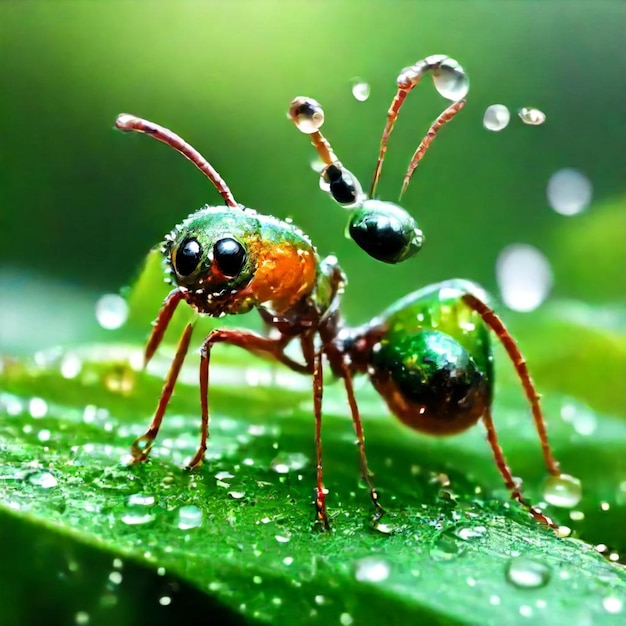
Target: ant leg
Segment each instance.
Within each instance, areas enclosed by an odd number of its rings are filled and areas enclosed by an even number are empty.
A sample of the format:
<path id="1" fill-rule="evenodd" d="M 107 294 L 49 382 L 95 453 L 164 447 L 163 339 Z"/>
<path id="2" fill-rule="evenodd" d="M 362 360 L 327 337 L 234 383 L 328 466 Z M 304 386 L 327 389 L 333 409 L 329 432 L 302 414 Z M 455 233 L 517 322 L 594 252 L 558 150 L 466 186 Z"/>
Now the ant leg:
<path id="1" fill-rule="evenodd" d="M 497 467 L 505 482 L 506 487 L 511 491 L 511 497 L 527 509 L 534 519 L 538 522 L 546 525 L 554 530 L 558 530 L 559 527 L 548 517 L 543 514 L 541 510 L 531 505 L 529 501 L 525 499 L 520 488 L 516 483 L 505 460 L 501 446 L 499 444 L 491 413 L 488 408 L 482 416 L 487 432 L 487 438 L 493 452 Z"/>
<path id="2" fill-rule="evenodd" d="M 561 476 L 558 462 L 553 458 L 547 435 L 545 421 L 539 403 L 540 397 L 535 388 L 527 368 L 525 360 L 514 340 L 502 321 L 490 307 L 473 294 L 466 293 L 461 297 L 464 302 L 481 316 L 484 321 L 494 332 L 504 347 L 516 370 L 531 408 L 536 429 L 539 437 L 546 466 L 550 474 L 554 476 Z"/>
<path id="3" fill-rule="evenodd" d="M 183 293 L 178 287 L 170 292 L 164 300 L 160 309 L 157 317 L 153 325 L 151 333 L 144 350 L 144 368 L 147 366 L 161 342 L 167 327 L 169 324 L 177 306 L 183 298 Z"/>
<path id="4" fill-rule="evenodd" d="M 291 338 L 283 335 L 277 338 L 270 338 L 250 332 L 234 329 L 217 329 L 210 332 L 204 341 L 201 348 L 201 359 L 199 372 L 201 403 L 201 438 L 199 447 L 191 460 L 187 465 L 187 469 L 193 469 L 202 463 L 206 449 L 209 433 L 209 407 L 208 400 L 210 353 L 213 346 L 217 343 L 224 343 L 240 347 L 252 353 L 266 353 L 272 358 L 282 363 L 291 369 L 300 373 L 311 374 L 309 366 L 295 362 L 284 354 L 284 348 Z"/>
<path id="5" fill-rule="evenodd" d="M 467 104 L 465 98 L 451 104 L 451 105 L 443 111 L 431 125 L 412 157 L 403 181 L 400 193 L 400 199 L 408 187 L 413 173 L 440 129 L 446 124 Z"/>
<path id="6" fill-rule="evenodd" d="M 155 414 L 148 430 L 134 441 L 131 447 L 131 453 L 134 462 L 142 462 L 146 460 L 160 427 L 168 404 L 185 357 L 188 350 L 193 328 L 193 324 L 189 323 L 185 328 L 178 344 L 177 350 L 169 370 L 160 396 Z"/>
<path id="7" fill-rule="evenodd" d="M 341 369 L 355 430 L 359 452 L 362 477 L 369 488 L 371 499 L 375 507 L 375 512 L 372 520 L 374 524 L 377 524 L 383 516 L 385 512 L 379 501 L 379 496 L 372 480 L 372 473 L 369 469 L 366 455 L 364 434 L 360 414 L 354 392 L 353 380 L 348 366 L 342 358 L 341 363 Z"/>
<path id="8" fill-rule="evenodd" d="M 315 493 L 316 497 L 315 501 L 316 509 L 316 522 L 326 531 L 329 527 L 325 505 L 326 491 L 323 485 L 322 444 L 321 429 L 322 419 L 323 377 L 322 352 L 318 352 L 314 355 L 313 362 L 313 396 L 315 423 L 315 439 L 317 480 Z"/>

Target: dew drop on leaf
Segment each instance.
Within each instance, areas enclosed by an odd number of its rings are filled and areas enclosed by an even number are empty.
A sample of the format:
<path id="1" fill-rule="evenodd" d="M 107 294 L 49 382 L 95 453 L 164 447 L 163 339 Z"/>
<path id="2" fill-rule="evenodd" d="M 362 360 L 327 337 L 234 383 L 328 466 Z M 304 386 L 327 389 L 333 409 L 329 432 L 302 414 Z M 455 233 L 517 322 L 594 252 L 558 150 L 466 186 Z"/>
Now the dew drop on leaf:
<path id="1" fill-rule="evenodd" d="M 180 530 L 187 530 L 201 526 L 202 522 L 203 514 L 201 509 L 194 505 L 187 505 L 182 507 L 178 511 L 178 520 L 177 525 Z"/>
<path id="2" fill-rule="evenodd" d="M 389 562 L 383 558 L 377 557 L 367 557 L 357 561 L 356 564 L 355 577 L 358 582 L 368 582 L 375 583 L 384 581 L 389 577 L 391 569 Z"/>
<path id="3" fill-rule="evenodd" d="M 514 558 L 509 561 L 506 569 L 506 579 L 515 586 L 521 588 L 539 588 L 548 584 L 551 576 L 551 569 L 545 564 L 539 561 L 520 556 Z"/>

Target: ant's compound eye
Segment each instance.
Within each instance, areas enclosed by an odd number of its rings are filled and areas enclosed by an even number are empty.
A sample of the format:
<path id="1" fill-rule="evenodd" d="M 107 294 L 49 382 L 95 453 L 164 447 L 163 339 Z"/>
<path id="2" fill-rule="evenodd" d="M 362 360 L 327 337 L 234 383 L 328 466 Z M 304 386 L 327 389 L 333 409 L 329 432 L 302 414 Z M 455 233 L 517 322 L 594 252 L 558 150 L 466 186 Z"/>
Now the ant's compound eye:
<path id="1" fill-rule="evenodd" d="M 367 200 L 362 207 L 356 210 L 350 220 L 348 228 L 351 238 L 366 252 L 375 259 L 392 264 L 400 262 L 412 257 L 421 249 L 424 239 L 423 234 L 410 214 L 400 207 L 392 203 L 375 200 Z"/>
<path id="2" fill-rule="evenodd" d="M 297 97 L 291 102 L 289 110 L 289 115 L 297 128 L 303 133 L 308 134 L 312 134 L 319 130 L 324 122 L 324 112 L 322 107 L 317 101 L 312 98 L 306 97 Z"/>
<path id="3" fill-rule="evenodd" d="M 202 257 L 202 248 L 199 242 L 194 238 L 190 238 L 183 241 L 176 251 L 173 260 L 173 265 L 176 272 L 179 276 L 186 277 L 190 275 L 197 269 Z"/>
<path id="4" fill-rule="evenodd" d="M 223 275 L 229 278 L 235 278 L 242 270 L 246 260 L 246 252 L 242 244 L 233 238 L 224 238 L 217 241 L 214 246 L 214 260 L 217 264 L 218 268 Z"/>
<path id="5" fill-rule="evenodd" d="M 345 208 L 353 208 L 359 205 L 364 197 L 361 185 L 355 175 L 338 163 L 334 163 L 324 168 L 320 175 L 320 185 L 321 189 L 329 193 L 338 204 Z"/>

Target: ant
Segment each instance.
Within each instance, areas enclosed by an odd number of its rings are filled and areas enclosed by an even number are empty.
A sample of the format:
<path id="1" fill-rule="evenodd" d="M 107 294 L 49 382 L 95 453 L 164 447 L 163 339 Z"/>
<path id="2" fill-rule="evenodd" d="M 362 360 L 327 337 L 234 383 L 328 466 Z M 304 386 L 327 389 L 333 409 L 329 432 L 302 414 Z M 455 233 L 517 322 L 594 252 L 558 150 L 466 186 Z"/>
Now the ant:
<path id="1" fill-rule="evenodd" d="M 292 224 L 238 204 L 224 180 L 200 153 L 169 129 L 128 114 L 120 114 L 115 125 L 119 130 L 145 133 L 177 150 L 209 178 L 225 202 L 225 206 L 205 206 L 190 215 L 166 235 L 162 249 L 174 289 L 165 297 L 144 350 L 145 365 L 152 358 L 178 305 L 184 301 L 200 314 L 214 317 L 243 314 L 255 309 L 271 331 L 264 335 L 241 329 L 216 328 L 204 338 L 200 351 L 199 379 L 201 412 L 200 445 L 187 466 L 191 470 L 202 463 L 209 434 L 209 378 L 212 349 L 218 344 L 230 344 L 278 362 L 299 373 L 312 377 L 317 477 L 315 495 L 316 521 L 323 529 L 328 527 L 323 481 L 321 432 L 324 359 L 335 376 L 343 380 L 356 435 L 362 477 L 368 487 L 374 508 L 373 523 L 377 524 L 384 514 L 367 461 L 364 432 L 352 381 L 357 374 L 366 374 L 394 414 L 412 429 L 438 436 L 459 433 L 482 419 L 496 464 L 513 499 L 525 507 L 536 521 L 558 531 L 558 526 L 526 500 L 507 465 L 497 437 L 491 410 L 494 380 L 490 330 L 500 340 L 516 370 L 530 406 L 551 481 L 565 480 L 551 452 L 537 393 L 520 350 L 499 317 L 486 302 L 483 290 L 469 281 L 456 279 L 428 286 L 406 296 L 367 324 L 351 328 L 342 321 L 339 306 L 346 279 L 334 255 L 321 259 L 308 236 Z M 365 228 L 355 227 L 355 241 L 376 258 L 393 263 L 413 255 L 420 247 L 423 236 L 408 213 L 396 205 L 363 197 L 357 179 L 342 166 L 319 131 L 324 114 L 318 103 L 309 98 L 296 98 L 289 112 L 299 128 L 310 135 L 327 167 L 322 173 L 335 200 L 354 207 Z M 427 71 L 450 86 L 450 70 L 455 81 L 465 76 L 457 62 L 439 54 L 423 60 L 402 72 L 398 79 L 398 90 L 389 110 L 369 198 L 375 194 L 388 139 L 404 98 Z M 146 461 L 160 427 L 191 340 L 194 321 L 184 327 L 149 429 L 133 442 L 131 450 L 134 462 Z M 434 121 L 416 151 L 404 181 L 403 189 L 438 130 L 455 116 L 465 103 L 464 99 L 456 101 Z M 285 350 L 292 341 L 300 343 L 302 360 L 294 360 Z"/>

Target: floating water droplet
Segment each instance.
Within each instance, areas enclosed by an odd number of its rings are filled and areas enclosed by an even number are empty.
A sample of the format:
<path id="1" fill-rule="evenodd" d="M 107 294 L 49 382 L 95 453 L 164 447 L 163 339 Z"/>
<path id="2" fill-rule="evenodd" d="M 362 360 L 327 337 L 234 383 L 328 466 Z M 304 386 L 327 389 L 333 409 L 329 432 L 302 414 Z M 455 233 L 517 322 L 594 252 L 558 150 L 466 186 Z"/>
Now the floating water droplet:
<path id="1" fill-rule="evenodd" d="M 605 501 L 601 501 L 603 502 L 600 502 L 600 509 L 603 511 L 608 511 L 610 508 L 610 503 Z"/>
<path id="2" fill-rule="evenodd" d="M 575 510 L 571 511 L 570 510 L 569 516 L 572 521 L 576 521 L 576 522 L 584 520 L 585 516 L 584 512 Z"/>
<path id="3" fill-rule="evenodd" d="M 35 472 L 29 475 L 28 480 L 30 484 L 40 487 L 44 489 L 48 489 L 56 487 L 58 483 L 57 479 L 49 472 L 45 471 L 41 471 L 39 472 Z"/>
<path id="4" fill-rule="evenodd" d="M 319 130 L 324 122 L 324 112 L 321 104 L 312 98 L 304 97 L 297 97 L 292 101 L 289 111 L 289 115 L 296 126 L 300 131 L 306 134 L 311 134 Z"/>
<path id="5" fill-rule="evenodd" d="M 533 613 L 533 610 L 531 606 L 527 605 L 521 605 L 519 608 L 519 612 L 521 616 L 526 617 L 532 617 Z"/>
<path id="6" fill-rule="evenodd" d="M 96 318 L 99 324 L 105 329 L 112 330 L 119 328 L 126 322 L 129 311 L 128 305 L 125 299 L 116 294 L 105 294 L 96 302 L 95 312 Z"/>
<path id="7" fill-rule="evenodd" d="M 370 93 L 370 84 L 358 77 L 352 78 L 352 94 L 355 99 L 360 102 L 363 102 L 369 99 Z"/>
<path id="8" fill-rule="evenodd" d="M 355 579 L 361 582 L 370 582 L 372 583 L 381 582 L 387 579 L 390 575 L 391 569 L 389 562 L 383 558 L 377 557 L 367 557 L 356 561 Z"/>
<path id="9" fill-rule="evenodd" d="M 524 123 L 528 125 L 538 126 L 544 123 L 546 119 L 546 116 L 544 112 L 536 108 L 532 107 L 522 107 L 518 112 L 519 117 L 522 121 Z"/>
<path id="10" fill-rule="evenodd" d="M 76 354 L 69 353 L 64 355 L 61 361 L 60 368 L 61 376 L 66 379 L 74 379 L 80 374 L 82 367 L 82 361 Z"/>
<path id="11" fill-rule="evenodd" d="M 118 571 L 114 571 L 109 574 L 109 581 L 114 585 L 118 585 L 122 583 L 123 577 L 122 573 Z"/>
<path id="12" fill-rule="evenodd" d="M 609 596 L 604 598 L 602 602 L 604 608 L 607 612 L 612 614 L 616 614 L 621 612 L 623 607 L 623 601 L 619 598 L 615 596 Z"/>
<path id="13" fill-rule="evenodd" d="M 348 613 L 341 613 L 339 618 L 340 624 L 342 626 L 352 626 L 354 622 L 354 618 Z"/>
<path id="14" fill-rule="evenodd" d="M 180 530 L 187 530 L 201 526 L 202 522 L 203 514 L 201 509 L 194 505 L 187 505 L 182 507 L 178 511 L 178 520 L 177 525 Z"/>
<path id="15" fill-rule="evenodd" d="M 588 178 L 580 172 L 574 169 L 569 169 L 565 168 L 556 172 L 550 177 L 547 187 L 547 196 L 548 202 L 552 209 L 563 215 L 569 216 L 577 214 L 586 209 L 590 202 L 592 197 L 592 185 Z"/>
<path id="16" fill-rule="evenodd" d="M 51 436 L 51 431 L 47 429 L 43 429 L 38 432 L 37 437 L 40 442 L 46 442 L 50 440 Z"/>
<path id="17" fill-rule="evenodd" d="M 314 599 L 315 603 L 319 605 L 323 605 L 325 603 L 326 599 L 323 595 L 316 595 Z"/>
<path id="18" fill-rule="evenodd" d="M 457 101 L 463 98 L 467 95 L 469 88 L 469 79 L 461 65 L 454 59 L 447 57 L 440 64 L 438 68 L 433 70 L 433 80 L 435 87 L 440 94 L 445 98 L 452 101 Z"/>
<path id="19" fill-rule="evenodd" d="M 84 626 L 88 624 L 89 624 L 90 618 L 90 614 L 84 611 L 80 611 L 75 614 L 74 620 L 75 622 L 78 626 Z"/>
<path id="20" fill-rule="evenodd" d="M 168 606 L 171 604 L 172 600 L 173 599 L 169 596 L 163 596 L 159 598 L 159 604 L 162 606 Z"/>
<path id="21" fill-rule="evenodd" d="M 499 596 L 495 594 L 492 594 L 489 599 L 489 603 L 494 606 L 496 606 L 500 604 L 501 602 L 501 600 Z"/>
<path id="22" fill-rule="evenodd" d="M 270 462 L 270 469 L 279 474 L 285 474 L 291 471 L 298 471 L 304 468 L 308 463 L 308 458 L 303 453 L 280 453 Z"/>
<path id="23" fill-rule="evenodd" d="M 503 130 L 509 124 L 510 118 L 510 111 L 505 105 L 499 104 L 489 105 L 485 111 L 483 118 L 483 126 L 488 130 L 496 132 Z"/>
<path id="24" fill-rule="evenodd" d="M 551 576 L 551 569 L 545 564 L 539 561 L 520 556 L 510 560 L 507 566 L 506 573 L 507 580 L 517 587 L 522 588 L 539 588 L 548 584 Z"/>
<path id="25" fill-rule="evenodd" d="M 558 507 L 567 508 L 571 508 L 575 506 L 580 502 L 582 495 L 582 490 L 581 483 L 579 479 L 570 475 L 564 474 L 557 476 L 549 476 L 546 480 L 543 487 L 543 497 L 548 503 Z"/>
<path id="26" fill-rule="evenodd" d="M 263 580 L 261 576 L 255 575 L 252 580 L 254 584 L 262 584 Z"/>
<path id="27" fill-rule="evenodd" d="M 48 405 L 44 399 L 37 397 L 33 397 L 29 402 L 29 406 L 28 410 L 31 416 L 37 419 L 45 417 L 48 411 Z"/>
<path id="28" fill-rule="evenodd" d="M 430 556 L 433 560 L 440 561 L 449 561 L 454 559 L 461 555 L 465 550 L 465 546 L 457 541 L 455 537 L 450 534 L 442 533 L 436 540 L 431 547 L 429 551 Z"/>
<path id="29" fill-rule="evenodd" d="M 566 422 L 570 423 L 578 434 L 585 436 L 593 434 L 597 427 L 597 418 L 593 411 L 587 406 L 571 402 L 565 402 L 561 408 L 561 418 Z"/>
<path id="30" fill-rule="evenodd" d="M 496 275 L 502 298 L 506 305 L 513 310 L 528 312 L 538 307 L 546 298 L 552 286 L 552 271 L 549 263 L 545 256 L 535 247 L 525 244 L 513 244 L 505 248 L 498 257 L 496 265 Z"/>
<path id="31" fill-rule="evenodd" d="M 290 566 L 293 562 L 294 561 L 293 557 L 285 557 L 283 560 L 283 564 L 287 566 Z"/>

